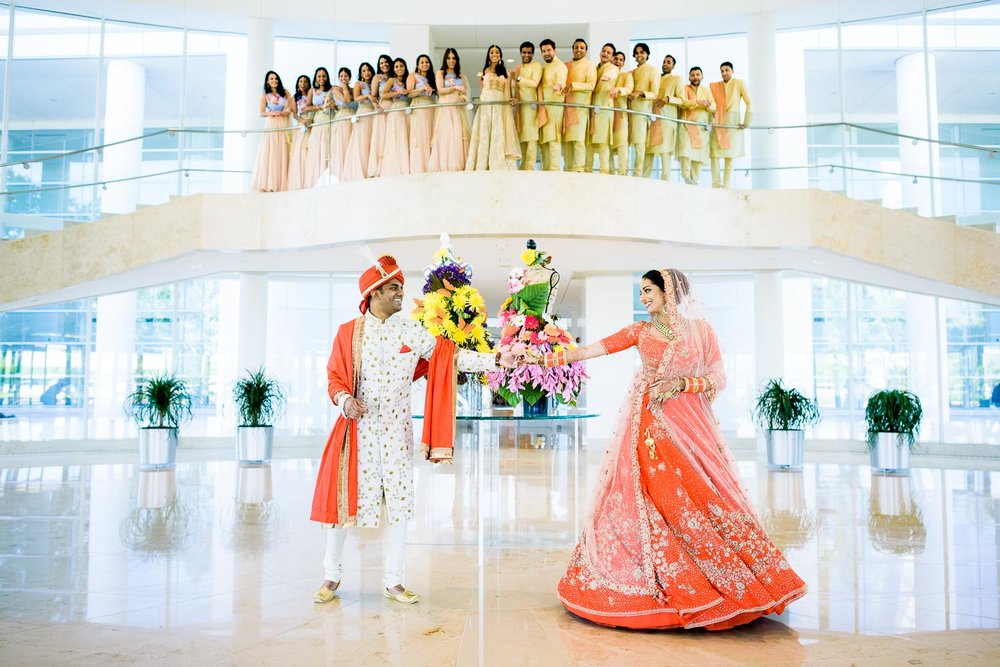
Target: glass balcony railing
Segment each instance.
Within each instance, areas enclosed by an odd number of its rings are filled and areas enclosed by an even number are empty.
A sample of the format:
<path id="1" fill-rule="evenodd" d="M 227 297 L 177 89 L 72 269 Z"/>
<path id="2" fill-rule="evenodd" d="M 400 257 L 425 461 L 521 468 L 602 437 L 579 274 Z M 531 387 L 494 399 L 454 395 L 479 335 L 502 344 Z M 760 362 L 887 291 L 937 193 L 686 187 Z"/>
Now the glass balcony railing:
<path id="1" fill-rule="evenodd" d="M 769 124 L 757 116 L 747 132 L 747 156 L 735 159 L 732 186 L 738 189 L 790 189 L 813 188 L 839 192 L 853 199 L 869 201 L 890 208 L 907 208 L 925 215 L 952 217 L 956 222 L 996 230 L 1000 222 L 1000 145 L 995 137 L 969 135 L 956 129 L 943 128 L 945 137 L 928 137 L 899 133 L 891 126 L 881 127 L 845 122 Z M 254 143 L 247 140 L 267 133 L 300 131 L 295 126 L 289 129 L 256 129 L 230 130 L 205 127 L 164 128 L 119 141 L 97 144 L 91 131 L 75 149 L 66 141 L 13 143 L 6 163 L 0 165 L 0 193 L 4 198 L 4 211 L 0 216 L 0 238 L 7 240 L 60 229 L 140 207 L 165 203 L 170 197 L 204 193 L 247 191 Z M 623 109 L 553 102 L 523 103 L 642 115 L 682 126 L 691 121 Z M 406 107 L 360 113 L 324 123 L 354 122 L 367 115 L 414 112 L 414 108 Z M 471 117 L 483 105 L 510 105 L 506 102 L 475 101 L 435 105 L 463 107 Z M 680 181 L 678 162 L 673 160 L 669 180 Z M 124 211 L 115 190 L 129 188 Z M 655 162 L 651 178 L 661 178 L 659 161 Z M 708 173 L 701 178 L 703 186 L 711 185 Z"/>

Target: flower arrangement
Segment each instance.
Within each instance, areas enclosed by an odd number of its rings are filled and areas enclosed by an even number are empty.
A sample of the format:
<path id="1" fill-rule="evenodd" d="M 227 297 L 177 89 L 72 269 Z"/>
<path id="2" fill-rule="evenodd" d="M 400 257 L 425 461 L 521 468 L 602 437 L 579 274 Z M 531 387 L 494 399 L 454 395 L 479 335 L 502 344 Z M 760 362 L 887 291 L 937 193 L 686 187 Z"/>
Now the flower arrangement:
<path id="1" fill-rule="evenodd" d="M 524 357 L 530 349 L 532 356 L 542 356 L 546 353 L 575 348 L 572 336 L 547 317 L 546 312 L 551 286 L 550 281 L 536 282 L 529 269 L 534 266 L 545 267 L 551 259 L 549 255 L 537 249 L 532 240 L 520 257 L 527 267 L 515 267 L 508 276 L 509 296 L 502 306 L 499 315 L 502 325 L 499 352 L 511 352 L 518 357 Z M 488 385 L 513 407 L 522 401 L 531 407 L 545 396 L 552 396 L 557 402 L 575 406 L 587 376 L 583 363 L 576 362 L 571 364 L 546 368 L 540 365 L 526 364 L 511 368 L 504 368 L 487 373 Z"/>
<path id="2" fill-rule="evenodd" d="M 479 291 L 471 285 L 472 268 L 455 255 L 447 235 L 442 235 L 442 247 L 434 254 L 434 263 L 426 267 L 424 273 L 426 281 L 422 289 L 423 298 L 414 300 L 416 304 L 411 316 L 420 322 L 432 335 L 453 341 L 458 348 L 489 352 L 492 348 L 490 335 L 486 328 L 487 313 L 484 299 Z"/>

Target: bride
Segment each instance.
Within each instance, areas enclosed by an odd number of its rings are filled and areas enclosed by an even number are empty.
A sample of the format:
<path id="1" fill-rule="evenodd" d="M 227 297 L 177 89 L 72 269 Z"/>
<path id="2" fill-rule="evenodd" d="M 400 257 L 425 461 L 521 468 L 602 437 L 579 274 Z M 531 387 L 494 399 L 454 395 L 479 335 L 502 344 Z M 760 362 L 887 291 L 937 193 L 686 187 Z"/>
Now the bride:
<path id="1" fill-rule="evenodd" d="M 806 594 L 806 586 L 765 533 L 738 478 L 736 468 L 711 407 L 715 394 L 724 388 L 726 380 L 717 339 L 711 326 L 694 312 L 688 278 L 677 269 L 647 271 L 641 282 L 640 297 L 651 319 L 629 325 L 616 334 L 585 347 L 548 353 L 543 363 L 558 365 L 637 348 L 643 363 L 631 386 L 595 490 L 591 512 L 557 593 L 569 612 L 602 625 L 640 629 L 690 628 L 727 629 L 772 613 L 781 613 L 786 605 Z"/>

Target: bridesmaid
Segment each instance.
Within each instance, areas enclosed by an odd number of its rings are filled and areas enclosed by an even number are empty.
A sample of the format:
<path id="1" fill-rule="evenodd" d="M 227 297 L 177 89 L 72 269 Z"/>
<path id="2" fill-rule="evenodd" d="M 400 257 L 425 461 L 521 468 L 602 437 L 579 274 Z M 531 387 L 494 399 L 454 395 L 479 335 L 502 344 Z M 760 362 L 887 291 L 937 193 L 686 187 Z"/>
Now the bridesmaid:
<path id="1" fill-rule="evenodd" d="M 434 122 L 434 111 L 433 107 L 436 94 L 436 82 L 429 56 L 420 54 L 417 59 L 414 72 L 407 77 L 406 88 L 412 110 L 409 120 L 409 174 L 424 173 L 428 171 Z M 428 109 L 420 109 L 426 105 Z"/>
<path id="2" fill-rule="evenodd" d="M 385 113 L 378 113 L 373 117 L 372 132 L 368 161 L 367 173 L 368 177 L 376 177 L 380 175 L 385 136 L 386 117 Z M 377 63 L 378 70 L 371 85 L 373 93 L 377 99 L 378 103 L 377 111 L 384 111 L 390 107 L 392 100 L 388 98 L 383 99 L 382 95 L 387 89 L 386 84 L 392 76 L 392 59 L 384 54 L 379 56 Z"/>
<path id="3" fill-rule="evenodd" d="M 300 126 L 294 133 L 290 154 L 287 190 L 298 190 L 304 188 L 304 180 L 309 130 L 312 120 L 312 113 L 304 110 L 311 100 L 311 79 L 305 74 L 298 76 L 294 98 L 293 116 Z"/>
<path id="4" fill-rule="evenodd" d="M 351 106 L 353 95 L 350 85 L 351 71 L 345 67 L 341 67 L 338 72 L 339 84 L 332 89 L 333 101 L 336 108 L 335 121 L 332 126 L 332 133 L 330 163 L 330 173 L 335 183 L 340 181 L 344 170 L 345 160 L 350 141 L 353 125 L 349 118 L 355 114 Z"/>
<path id="5" fill-rule="evenodd" d="M 491 45 L 488 49 L 481 78 L 482 87 L 480 102 L 494 102 L 494 104 L 481 104 L 476 113 L 471 132 L 469 155 L 466 164 L 466 170 L 488 170 L 517 169 L 516 161 L 520 159 L 520 144 L 514 124 L 513 110 L 510 104 L 510 82 L 503 61 L 502 51 L 498 45 Z"/>
<path id="6" fill-rule="evenodd" d="M 333 104 L 332 85 L 329 79 L 328 70 L 324 67 L 320 67 L 314 72 L 312 98 L 310 104 L 306 106 L 305 110 L 315 112 L 313 123 L 308 142 L 305 174 L 303 187 L 308 188 L 315 186 L 329 167 L 330 139 L 331 127 L 329 122 L 332 118 L 331 109 Z"/>
<path id="7" fill-rule="evenodd" d="M 371 114 L 374 110 L 375 97 L 372 88 L 372 83 L 375 73 L 371 63 L 363 62 L 359 69 L 359 80 L 354 84 L 353 97 L 357 105 L 357 113 L 359 117 L 354 125 L 344 164 L 344 169 L 341 177 L 342 181 L 363 179 L 367 177 L 368 164 L 374 118 Z"/>
<path id="8" fill-rule="evenodd" d="M 265 78 L 260 106 L 260 115 L 266 118 L 265 128 L 274 131 L 266 132 L 261 136 L 255 163 L 251 186 L 254 191 L 265 192 L 282 191 L 286 189 L 289 155 L 288 135 L 286 131 L 277 131 L 289 128 L 289 116 L 291 112 L 291 99 L 276 72 L 267 71 Z"/>
<path id="9" fill-rule="evenodd" d="M 461 73 L 460 59 L 455 48 L 446 48 L 441 68 L 436 74 L 436 86 L 439 97 L 439 106 L 436 108 L 429 167 L 429 171 L 459 171 L 464 170 L 467 158 L 470 138 L 470 129 L 465 109 L 457 104 L 467 102 L 469 89 L 467 80 Z"/>
<path id="10" fill-rule="evenodd" d="M 403 58 L 396 58 L 393 62 L 394 76 L 386 80 L 385 92 L 381 94 L 383 108 L 387 99 L 393 112 L 386 115 L 385 135 L 380 176 L 408 175 L 409 171 L 409 145 L 407 116 L 403 110 L 409 105 L 406 85 L 409 75 L 407 63 Z"/>

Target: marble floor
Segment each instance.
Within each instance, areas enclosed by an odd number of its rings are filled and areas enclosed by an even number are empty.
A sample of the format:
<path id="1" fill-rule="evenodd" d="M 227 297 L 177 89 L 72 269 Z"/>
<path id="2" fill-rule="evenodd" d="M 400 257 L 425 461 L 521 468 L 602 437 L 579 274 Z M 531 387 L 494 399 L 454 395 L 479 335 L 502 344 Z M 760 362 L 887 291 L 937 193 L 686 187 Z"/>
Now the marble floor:
<path id="1" fill-rule="evenodd" d="M 409 527 L 406 583 L 424 596 L 417 605 L 405 607 L 382 598 L 380 531 L 357 531 L 348 539 L 346 574 L 337 601 L 315 606 L 310 597 L 322 579 L 323 532 L 307 519 L 318 458 L 276 458 L 270 465 L 241 467 L 231 460 L 185 461 L 182 448 L 175 470 L 140 471 L 132 464 L 53 465 L 51 456 L 33 466 L 7 467 L 0 458 L 0 665 L 577 665 L 898 664 L 903 665 L 1000 664 L 1000 473 L 994 469 L 916 467 L 908 477 L 879 476 L 857 463 L 812 461 L 800 472 L 769 471 L 759 460 L 739 460 L 740 472 L 769 532 L 811 591 L 782 614 L 722 634 L 699 631 L 635 632 L 605 629 L 567 615 L 554 593 L 579 529 L 602 452 L 575 446 L 571 432 L 501 432 L 497 447 L 478 446 L 482 433 L 465 433 L 452 466 L 416 465 L 417 518 Z"/>

